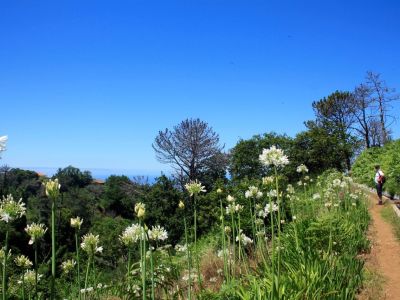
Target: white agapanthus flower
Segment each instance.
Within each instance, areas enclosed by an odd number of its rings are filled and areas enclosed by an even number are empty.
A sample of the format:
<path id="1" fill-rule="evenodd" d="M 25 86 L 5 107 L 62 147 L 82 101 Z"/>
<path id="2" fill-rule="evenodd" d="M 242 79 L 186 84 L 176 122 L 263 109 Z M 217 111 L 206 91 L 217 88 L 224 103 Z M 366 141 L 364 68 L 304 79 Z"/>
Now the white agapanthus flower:
<path id="1" fill-rule="evenodd" d="M 144 228 L 138 224 L 132 224 L 126 228 L 122 234 L 119 238 L 122 243 L 126 246 L 129 246 L 139 241 L 144 239 L 142 238 L 146 238 L 145 231 L 144 233 Z"/>
<path id="2" fill-rule="evenodd" d="M 0 136 L 0 153 L 6 150 L 6 143 L 8 139 L 8 136 Z"/>
<path id="3" fill-rule="evenodd" d="M 228 204 L 228 206 L 226 206 L 226 214 L 229 215 L 233 213 L 235 213 L 235 205 L 234 203 L 232 204 Z"/>
<path id="4" fill-rule="evenodd" d="M 266 176 L 268 177 L 263 177 L 262 180 L 263 185 L 269 185 L 273 183 L 274 183 L 274 177 L 272 176 Z"/>
<path id="5" fill-rule="evenodd" d="M 164 227 L 157 225 L 158 226 L 153 226 L 152 229 L 148 230 L 148 234 L 150 239 L 156 241 L 163 241 L 167 239 L 168 238 L 168 234 Z"/>
<path id="6" fill-rule="evenodd" d="M 60 191 L 61 186 L 59 183 L 59 182 L 57 178 L 53 180 L 49 180 L 43 183 L 45 190 L 46 196 L 54 200 L 54 199 L 58 198 Z"/>
<path id="7" fill-rule="evenodd" d="M 47 230 L 46 226 L 43 224 L 32 223 L 25 228 L 25 230 L 30 237 L 29 245 L 31 245 L 33 244 L 43 237 Z"/>
<path id="8" fill-rule="evenodd" d="M 30 262 L 30 259 L 24 255 L 18 255 L 14 260 L 15 264 L 19 267 L 26 269 L 29 269 L 33 264 L 31 260 Z"/>
<path id="9" fill-rule="evenodd" d="M 34 270 L 26 270 L 24 274 L 23 275 L 24 279 L 24 283 L 25 283 L 27 289 L 33 289 L 35 286 L 36 278 L 36 274 Z M 37 277 L 37 281 L 39 282 L 43 276 L 42 274 L 38 274 Z"/>
<path id="10" fill-rule="evenodd" d="M 297 167 L 297 172 L 300 173 L 308 173 L 309 170 L 308 169 L 304 164 L 302 164 Z"/>
<path id="11" fill-rule="evenodd" d="M 243 209 L 244 207 L 242 205 L 238 204 L 236 205 L 235 206 L 235 210 L 236 212 L 240 212 L 244 210 Z"/>
<path id="12" fill-rule="evenodd" d="M 101 246 L 99 246 L 99 235 L 95 235 L 91 233 L 85 234 L 82 238 L 81 248 L 90 256 L 96 254 L 96 253 L 100 253 L 103 251 L 103 247 Z"/>
<path id="13" fill-rule="evenodd" d="M 234 197 L 230 195 L 227 196 L 227 201 L 233 203 L 231 202 L 235 202 L 235 197 Z"/>
<path id="14" fill-rule="evenodd" d="M 74 259 L 70 259 L 63 262 L 62 261 L 61 268 L 62 270 L 65 275 L 69 274 L 72 270 L 73 271 L 76 264 L 76 261 Z"/>
<path id="15" fill-rule="evenodd" d="M 202 192 L 206 192 L 206 190 L 204 186 L 202 186 L 201 182 L 200 182 L 196 180 L 195 181 L 191 181 L 185 185 L 186 190 L 189 192 L 190 196 L 197 195 L 201 193 Z"/>
<path id="16" fill-rule="evenodd" d="M 277 191 L 275 189 L 271 189 L 273 190 L 270 190 L 267 194 L 268 197 L 273 198 L 277 197 Z"/>
<path id="17" fill-rule="evenodd" d="M 71 218 L 70 221 L 70 223 L 71 227 L 76 229 L 80 230 L 81 226 L 83 222 L 83 218 L 82 220 L 79 216 L 75 218 Z"/>
<path id="18" fill-rule="evenodd" d="M 317 200 L 321 198 L 321 195 L 319 193 L 315 193 L 314 195 L 313 193 L 313 200 Z"/>
<path id="19" fill-rule="evenodd" d="M 271 203 L 267 203 L 263 210 L 259 211 L 259 217 L 261 217 L 266 218 L 269 214 L 269 213 L 278 211 L 279 210 L 279 206 L 276 203 L 272 202 Z"/>
<path id="20" fill-rule="evenodd" d="M 333 183 L 333 187 L 340 187 L 341 183 L 341 180 L 339 179 L 334 179 L 332 183 Z"/>
<path id="21" fill-rule="evenodd" d="M 273 146 L 268 149 L 263 149 L 262 153 L 259 157 L 260 162 L 265 166 L 270 166 L 272 165 L 276 167 L 282 167 L 290 163 L 287 156 L 285 155 L 283 150 L 281 149 L 276 148 L 276 146 Z"/>
<path id="22" fill-rule="evenodd" d="M 246 192 L 245 193 L 245 198 L 253 198 L 258 199 L 262 197 L 263 195 L 263 194 L 258 188 L 254 186 L 250 186 Z"/>
<path id="23" fill-rule="evenodd" d="M 12 222 L 12 221 L 25 215 L 26 211 L 25 203 L 22 202 L 22 198 L 17 202 L 16 202 L 11 194 L 10 194 L 6 196 L 3 196 L 3 198 L 0 202 L 0 221 L 3 221 L 7 223 Z"/>
<path id="24" fill-rule="evenodd" d="M 253 242 L 253 240 L 245 235 L 242 231 L 241 229 L 238 236 L 236 236 L 236 242 L 240 242 L 241 243 L 245 246 L 249 245 L 247 244 L 252 244 Z"/>
<path id="25" fill-rule="evenodd" d="M 295 191 L 294 187 L 290 184 L 288 184 L 287 187 L 286 191 L 290 194 L 294 194 L 295 192 Z"/>
<path id="26" fill-rule="evenodd" d="M 138 218 L 143 218 L 145 215 L 145 204 L 141 203 L 143 202 L 139 202 L 135 204 L 134 210 Z"/>
<path id="27" fill-rule="evenodd" d="M 178 252 L 186 252 L 187 250 L 187 244 L 182 245 L 178 244 L 176 245 L 175 246 L 175 250 Z"/>

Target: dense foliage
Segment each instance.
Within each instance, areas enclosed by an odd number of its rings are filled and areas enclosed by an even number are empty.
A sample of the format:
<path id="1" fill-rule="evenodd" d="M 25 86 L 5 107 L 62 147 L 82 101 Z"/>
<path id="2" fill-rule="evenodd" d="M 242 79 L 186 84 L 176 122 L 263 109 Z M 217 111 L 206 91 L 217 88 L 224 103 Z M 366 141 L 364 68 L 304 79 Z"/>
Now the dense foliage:
<path id="1" fill-rule="evenodd" d="M 389 142 L 383 147 L 375 147 L 367 149 L 358 156 L 352 167 L 352 172 L 353 176 L 363 183 L 374 188 L 375 165 L 380 165 L 387 178 L 384 188 L 391 196 L 400 195 L 400 140 L 395 141 Z"/>

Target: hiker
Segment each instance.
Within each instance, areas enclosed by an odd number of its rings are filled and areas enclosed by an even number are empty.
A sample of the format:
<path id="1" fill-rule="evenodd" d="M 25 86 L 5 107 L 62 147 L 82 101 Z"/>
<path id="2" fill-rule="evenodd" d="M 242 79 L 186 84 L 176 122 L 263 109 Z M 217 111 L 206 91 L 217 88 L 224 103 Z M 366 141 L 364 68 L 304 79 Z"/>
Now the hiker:
<path id="1" fill-rule="evenodd" d="M 379 165 L 376 165 L 375 168 L 376 173 L 375 174 L 375 178 L 374 180 L 376 184 L 377 193 L 379 200 L 378 204 L 381 205 L 382 205 L 382 199 L 383 185 L 385 181 L 383 171 L 381 170 Z"/>

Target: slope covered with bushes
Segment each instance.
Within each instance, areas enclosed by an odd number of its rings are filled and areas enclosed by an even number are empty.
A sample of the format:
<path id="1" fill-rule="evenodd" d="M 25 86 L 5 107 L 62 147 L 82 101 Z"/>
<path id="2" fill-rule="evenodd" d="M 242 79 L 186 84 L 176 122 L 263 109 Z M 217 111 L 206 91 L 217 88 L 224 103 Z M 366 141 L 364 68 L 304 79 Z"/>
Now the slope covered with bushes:
<path id="1" fill-rule="evenodd" d="M 391 196 L 400 194 L 400 139 L 386 144 L 384 147 L 374 147 L 366 150 L 359 155 L 352 167 L 352 175 L 360 182 L 372 187 L 375 185 L 373 179 L 375 174 L 374 165 L 379 164 L 386 176 L 387 180 L 384 186 L 385 191 L 389 193 Z"/>

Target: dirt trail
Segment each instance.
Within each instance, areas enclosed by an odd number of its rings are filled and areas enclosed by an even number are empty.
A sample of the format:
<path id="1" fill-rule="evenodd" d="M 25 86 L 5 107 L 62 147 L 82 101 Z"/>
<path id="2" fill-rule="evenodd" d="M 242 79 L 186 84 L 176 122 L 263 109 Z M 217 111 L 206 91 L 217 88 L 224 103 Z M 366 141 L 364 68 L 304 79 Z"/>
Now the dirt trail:
<path id="1" fill-rule="evenodd" d="M 393 232 L 391 225 L 384 220 L 381 215 L 382 206 L 377 204 L 377 196 L 372 194 L 371 195 L 371 201 L 370 212 L 372 219 L 372 223 L 369 230 L 370 237 L 372 244 L 371 252 L 367 258 L 367 268 L 374 270 L 379 274 L 383 276 L 383 290 L 380 299 L 394 300 L 398 299 L 400 300 L 400 243 L 396 238 Z M 385 201 L 390 201 L 386 199 Z"/>

